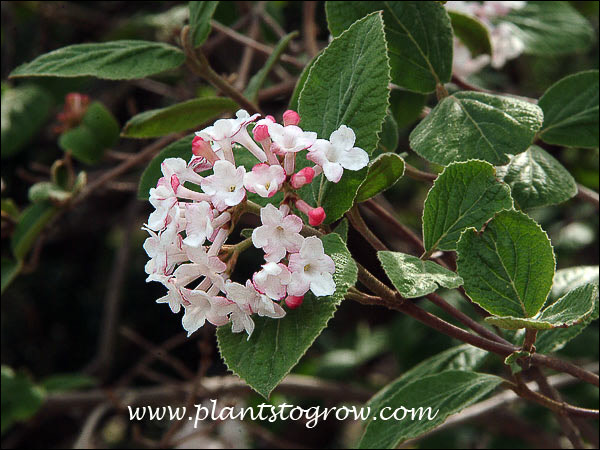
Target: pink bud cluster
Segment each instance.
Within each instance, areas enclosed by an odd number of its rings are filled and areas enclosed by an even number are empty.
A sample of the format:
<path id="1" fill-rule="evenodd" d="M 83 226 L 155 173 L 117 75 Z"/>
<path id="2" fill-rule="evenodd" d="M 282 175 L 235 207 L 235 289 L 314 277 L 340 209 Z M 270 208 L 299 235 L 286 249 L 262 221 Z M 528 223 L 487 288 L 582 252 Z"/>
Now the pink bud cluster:
<path id="1" fill-rule="evenodd" d="M 162 176 L 150 191 L 150 203 L 155 207 L 144 228 L 150 235 L 143 245 L 150 259 L 146 265 L 147 281 L 160 281 L 167 289 L 167 294 L 158 299 L 157 303 L 167 303 L 175 314 L 184 308 L 183 327 L 191 334 L 208 322 L 218 327 L 231 322 L 233 332 L 247 331 L 248 339 L 254 330 L 253 314 L 280 319 L 286 314 L 281 302 L 291 309 L 299 307 L 309 289 L 315 296 L 333 295 L 336 287 L 332 275 L 335 270 L 334 262 L 324 251 L 321 240 L 314 236 L 305 238 L 301 234 L 304 224 L 302 219 L 291 211 L 291 205 L 307 216 L 310 225 L 319 227 L 327 217 L 322 207 L 312 207 L 293 192 L 310 183 L 321 173 L 330 181 L 339 182 L 344 169 L 359 170 L 368 164 L 368 153 L 354 146 L 355 136 L 351 129 L 343 125 L 332 133 L 329 140 L 317 139 L 316 133 L 302 130 L 299 126 L 300 117 L 295 111 L 285 111 L 282 124 L 278 124 L 272 116 L 249 115 L 245 110 L 239 110 L 235 118 L 218 120 L 211 126 L 197 132 L 192 144 L 192 158 L 186 163 L 182 158 L 167 158 L 161 165 Z M 262 225 L 253 230 L 251 241 L 254 246 L 263 250 L 265 263 L 245 284 L 230 281 L 230 274 L 236 259 L 236 247 L 225 244 L 234 225 L 232 221 L 244 210 L 248 192 L 269 199 L 281 190 L 285 193 L 283 201 L 278 207 L 270 203 L 259 211 Z M 233 150 L 242 146 L 260 161 L 249 171 L 236 164 Z M 307 149 L 306 159 L 316 165 L 295 171 L 296 153 Z M 247 129 L 252 122 L 254 126 L 250 133 Z"/>

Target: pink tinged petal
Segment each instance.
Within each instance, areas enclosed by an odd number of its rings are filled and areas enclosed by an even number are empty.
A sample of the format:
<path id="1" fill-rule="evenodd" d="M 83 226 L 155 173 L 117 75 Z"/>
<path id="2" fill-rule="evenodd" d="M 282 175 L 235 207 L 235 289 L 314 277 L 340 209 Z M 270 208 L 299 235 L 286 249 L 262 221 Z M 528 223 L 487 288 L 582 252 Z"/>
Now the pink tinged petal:
<path id="1" fill-rule="evenodd" d="M 298 113 L 292 110 L 288 110 L 283 113 L 283 118 L 284 126 L 293 125 L 297 125 L 300 121 L 300 117 Z"/>
<path id="2" fill-rule="evenodd" d="M 255 228 L 252 233 L 252 239 L 253 245 L 257 248 L 261 248 L 265 247 L 268 243 L 269 238 L 271 234 L 267 226 L 260 226 L 262 227 Z"/>
<path id="3" fill-rule="evenodd" d="M 289 295 L 285 300 L 286 305 L 291 309 L 295 309 L 301 306 L 303 302 L 304 296 L 295 296 Z"/>
<path id="4" fill-rule="evenodd" d="M 305 277 L 303 272 L 292 272 L 291 280 L 287 287 L 288 294 L 294 296 L 303 296 L 309 290 L 310 286 L 310 282 L 307 277 Z"/>
<path id="5" fill-rule="evenodd" d="M 292 282 L 293 280 L 293 273 L 297 272 L 301 273 L 304 271 L 304 267 L 308 262 L 302 255 L 301 253 L 294 253 L 289 256 L 288 261 L 288 268 L 292 273 Z"/>
<path id="6" fill-rule="evenodd" d="M 206 303 L 207 305 L 192 304 L 188 306 L 185 306 L 185 313 L 182 319 L 182 325 L 184 329 L 188 332 L 187 335 L 189 337 L 196 331 L 204 325 L 206 320 L 206 316 L 209 310 L 210 306 L 207 300 Z"/>
<path id="7" fill-rule="evenodd" d="M 309 224 L 312 226 L 318 226 L 322 224 L 326 217 L 325 211 L 322 207 L 318 207 L 309 212 L 308 216 L 309 218 Z"/>
<path id="8" fill-rule="evenodd" d="M 280 222 L 282 227 L 289 232 L 298 233 L 302 230 L 303 222 L 300 217 L 296 215 L 290 214 L 283 218 L 284 219 Z"/>
<path id="9" fill-rule="evenodd" d="M 312 279 L 310 283 L 310 289 L 315 296 L 326 296 L 331 295 L 335 292 L 336 286 L 332 276 L 330 273 L 322 273 L 321 276 Z"/>
<path id="10" fill-rule="evenodd" d="M 332 133 L 330 137 L 330 141 L 333 145 L 342 149 L 349 149 L 353 147 L 356 139 L 354 131 L 350 128 L 342 124 L 338 129 Z"/>
<path id="11" fill-rule="evenodd" d="M 285 257 L 287 253 L 286 248 L 279 246 L 272 246 L 267 245 L 263 249 L 265 252 L 265 261 L 270 262 L 277 263 Z"/>

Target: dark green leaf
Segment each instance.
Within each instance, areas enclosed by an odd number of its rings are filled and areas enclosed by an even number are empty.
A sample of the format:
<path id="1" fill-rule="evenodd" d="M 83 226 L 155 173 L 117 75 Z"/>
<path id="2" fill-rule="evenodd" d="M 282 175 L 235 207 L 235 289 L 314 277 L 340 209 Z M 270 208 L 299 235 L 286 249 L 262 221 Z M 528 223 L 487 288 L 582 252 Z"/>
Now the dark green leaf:
<path id="1" fill-rule="evenodd" d="M 392 153 L 383 153 L 370 162 L 368 170 L 367 176 L 361 185 L 356 195 L 356 203 L 363 202 L 383 192 L 393 186 L 404 174 L 404 160 L 396 154 Z"/>
<path id="2" fill-rule="evenodd" d="M 195 47 L 202 45 L 209 35 L 211 28 L 210 22 L 219 2 L 217 1 L 189 1 L 190 20 L 189 18 L 190 26 L 191 39 L 194 46 Z"/>
<path id="3" fill-rule="evenodd" d="M 1 433 L 3 434 L 12 426 L 17 422 L 25 421 L 34 416 L 41 406 L 45 397 L 44 391 L 34 384 L 23 374 L 17 374 L 10 367 L 2 366 L 1 371 Z"/>
<path id="4" fill-rule="evenodd" d="M 473 57 L 483 54 L 492 55 L 492 48 L 488 28 L 480 21 L 475 17 L 455 11 L 448 11 L 454 33 L 457 38 L 466 46 Z"/>
<path id="5" fill-rule="evenodd" d="M 508 164 L 510 154 L 518 154 L 528 149 L 543 121 L 543 112 L 538 106 L 523 100 L 477 92 L 459 92 L 442 100 L 424 120 L 420 122 L 410 135 L 410 143 L 415 152 L 430 161 L 445 165 L 454 162 L 472 159 L 483 159 L 495 165 Z"/>
<path id="6" fill-rule="evenodd" d="M 392 72 L 392 81 L 397 85 L 412 91 L 424 93 L 434 92 L 436 85 L 447 83 L 450 79 L 452 67 L 452 52 L 453 44 L 450 20 L 444 8 L 439 2 L 427 1 L 400 1 L 382 2 L 328 1 L 326 5 L 327 19 L 332 35 L 338 36 L 357 20 L 372 12 L 382 10 Z"/>
<path id="7" fill-rule="evenodd" d="M 18 275 L 22 267 L 22 263 L 20 261 L 10 258 L 1 258 L 1 289 L 0 293 L 4 293 L 5 290 L 12 282 Z"/>
<path id="8" fill-rule="evenodd" d="M 178 67 L 185 61 L 184 53 L 176 47 L 163 43 L 133 40 L 123 40 L 110 42 L 87 44 L 77 44 L 62 48 L 43 55 L 30 62 L 17 67 L 9 76 L 14 77 L 48 76 L 63 77 L 69 77 L 92 76 L 100 78 L 113 80 L 142 78 Z"/>
<path id="9" fill-rule="evenodd" d="M 35 203 L 24 210 L 11 238 L 11 248 L 17 260 L 23 260 L 37 238 L 39 234 L 58 211 L 57 207 L 46 201 Z"/>
<path id="10" fill-rule="evenodd" d="M 83 389 L 95 386 L 97 383 L 96 379 L 87 375 L 76 373 L 69 373 L 65 374 L 56 374 L 43 379 L 40 384 L 48 392 L 63 392 Z"/>
<path id="11" fill-rule="evenodd" d="M 237 104 L 229 98 L 219 97 L 205 97 L 190 100 L 163 108 L 146 111 L 136 115 L 127 122 L 123 129 L 121 136 L 135 138 L 147 138 L 163 136 L 172 133 L 180 132 L 195 128 L 218 117 L 223 113 L 233 111 L 237 108 Z"/>

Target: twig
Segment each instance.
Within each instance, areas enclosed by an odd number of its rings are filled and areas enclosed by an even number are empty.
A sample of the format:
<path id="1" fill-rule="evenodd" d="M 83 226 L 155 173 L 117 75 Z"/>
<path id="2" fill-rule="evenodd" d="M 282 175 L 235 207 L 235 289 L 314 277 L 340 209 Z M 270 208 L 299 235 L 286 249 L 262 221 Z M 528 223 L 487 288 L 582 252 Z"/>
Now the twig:
<path id="1" fill-rule="evenodd" d="M 432 183 L 436 179 L 438 175 L 420 170 L 409 164 L 405 162 L 405 174 L 411 178 L 418 180 Z"/>
<path id="2" fill-rule="evenodd" d="M 599 203 L 599 194 L 591 189 L 588 188 L 580 184 L 577 184 L 578 190 L 577 198 L 578 198 L 591 204 L 594 205 L 595 209 L 598 210 L 600 206 Z"/>
<path id="3" fill-rule="evenodd" d="M 297 81 L 296 79 L 291 79 L 269 87 L 264 89 L 260 90 L 258 96 L 258 100 L 261 102 L 280 96 L 288 96 L 294 91 Z"/>
<path id="4" fill-rule="evenodd" d="M 318 44 L 316 39 L 318 30 L 315 20 L 315 16 L 317 4 L 317 1 L 305 1 L 303 4 L 303 37 L 305 50 L 311 59 L 319 52 Z"/>
<path id="5" fill-rule="evenodd" d="M 275 50 L 269 46 L 256 41 L 225 26 L 212 19 L 211 24 L 213 28 L 225 34 L 231 38 L 245 45 L 253 47 L 254 49 L 267 55 L 269 55 Z M 305 67 L 305 63 L 292 56 L 286 54 L 282 54 L 279 59 L 284 62 L 289 63 L 301 69 Z"/>
<path id="6" fill-rule="evenodd" d="M 346 214 L 346 216 L 351 224 L 355 230 L 359 232 L 373 247 L 376 251 L 383 250 L 387 250 L 386 245 L 372 232 L 363 219 L 358 208 L 358 205 L 354 205 Z"/>
<path id="7" fill-rule="evenodd" d="M 252 46 L 246 46 L 244 50 L 238 71 L 238 76 L 235 82 L 235 88 L 242 90 L 246 86 L 255 50 Z M 260 33 L 260 22 L 258 16 L 253 14 L 253 17 L 248 34 L 251 39 L 256 40 Z M 264 4 L 262 1 L 260 5 Z"/>
<path id="8" fill-rule="evenodd" d="M 226 95 L 231 98 L 250 113 L 260 113 L 259 107 L 249 100 L 226 80 L 215 72 L 204 55 L 200 50 L 196 51 L 190 41 L 189 30 L 189 26 L 184 26 L 181 32 L 181 40 L 186 57 L 186 62 L 188 66 L 193 73 L 207 81 Z"/>

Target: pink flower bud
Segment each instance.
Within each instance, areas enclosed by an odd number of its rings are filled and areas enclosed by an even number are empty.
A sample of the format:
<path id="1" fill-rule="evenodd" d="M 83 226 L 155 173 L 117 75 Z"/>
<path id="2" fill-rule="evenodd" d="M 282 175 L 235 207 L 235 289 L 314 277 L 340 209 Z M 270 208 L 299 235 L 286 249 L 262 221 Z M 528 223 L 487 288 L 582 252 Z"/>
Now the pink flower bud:
<path id="1" fill-rule="evenodd" d="M 315 175 L 314 169 L 310 167 L 305 167 L 299 171 L 291 177 L 291 184 L 294 189 L 298 189 L 312 182 Z"/>
<path id="2" fill-rule="evenodd" d="M 264 141 L 270 137 L 268 129 L 269 128 L 265 125 L 257 125 L 253 130 L 253 135 L 255 140 L 259 142 L 260 142 Z"/>
<path id="3" fill-rule="evenodd" d="M 326 217 L 325 210 L 321 207 L 319 207 L 314 209 L 308 213 L 309 220 L 309 224 L 312 226 L 318 226 L 322 224 Z"/>
<path id="4" fill-rule="evenodd" d="M 286 297 L 285 302 L 287 306 L 291 309 L 295 309 L 301 306 L 302 305 L 304 296 L 292 296 L 290 295 Z"/>
<path id="5" fill-rule="evenodd" d="M 272 115 L 268 115 L 264 118 L 266 119 L 272 122 L 272 123 L 276 123 L 276 119 Z"/>
<path id="6" fill-rule="evenodd" d="M 300 121 L 300 117 L 298 113 L 292 110 L 288 110 L 284 112 L 283 116 L 283 120 L 284 126 L 293 125 L 297 125 Z"/>
<path id="7" fill-rule="evenodd" d="M 178 177 L 175 174 L 171 176 L 171 181 L 170 179 L 171 187 L 176 194 L 181 183 L 180 182 Z"/>
<path id="8" fill-rule="evenodd" d="M 194 136 L 192 143 L 192 151 L 195 156 L 201 156 L 210 162 L 213 166 L 215 162 L 219 160 L 218 156 L 216 155 L 211 146 L 210 143 L 198 136 Z"/>

